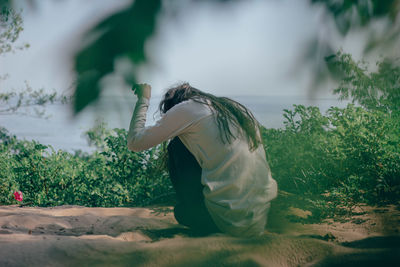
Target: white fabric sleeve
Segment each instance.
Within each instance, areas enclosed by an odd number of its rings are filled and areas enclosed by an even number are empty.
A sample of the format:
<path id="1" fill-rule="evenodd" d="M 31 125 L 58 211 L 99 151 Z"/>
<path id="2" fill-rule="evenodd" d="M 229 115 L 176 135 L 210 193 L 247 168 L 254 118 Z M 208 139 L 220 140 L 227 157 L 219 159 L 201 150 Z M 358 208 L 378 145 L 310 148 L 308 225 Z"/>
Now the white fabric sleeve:
<path id="1" fill-rule="evenodd" d="M 192 112 L 193 108 L 187 101 L 176 105 L 164 114 L 159 121 L 158 120 L 154 126 L 145 127 L 146 115 L 149 104 L 149 100 L 145 98 L 142 98 L 137 101 L 131 121 L 128 134 L 127 141 L 128 149 L 134 151 L 140 151 L 148 149 L 178 135 L 183 133 L 188 130 L 190 126 L 200 118 L 196 112 Z"/>

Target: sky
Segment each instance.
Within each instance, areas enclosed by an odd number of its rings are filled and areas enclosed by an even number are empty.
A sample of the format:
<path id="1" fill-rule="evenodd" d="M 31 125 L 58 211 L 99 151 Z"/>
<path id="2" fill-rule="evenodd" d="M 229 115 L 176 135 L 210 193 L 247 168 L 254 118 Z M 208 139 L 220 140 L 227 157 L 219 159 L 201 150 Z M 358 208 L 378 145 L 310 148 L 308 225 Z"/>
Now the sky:
<path id="1" fill-rule="evenodd" d="M 322 9 L 316 6 L 310 7 L 307 0 L 258 1 L 250 0 L 217 7 L 200 1 L 196 4 L 189 4 L 182 0 L 176 16 L 171 15 L 171 1 L 165 1 L 163 16 L 158 18 L 158 27 L 156 33 L 147 44 L 147 53 L 152 63 L 141 67 L 138 71 L 139 81 L 149 83 L 153 86 L 153 94 L 158 95 L 176 82 L 187 81 L 197 88 L 219 95 L 260 95 L 264 96 L 275 95 L 308 95 L 313 70 L 307 62 L 303 62 L 303 53 L 312 39 L 336 36 L 337 47 L 343 47 L 357 57 L 361 55 L 362 36 L 340 39 Z M 85 1 L 73 0 L 54 1 L 50 0 L 34 1 L 35 8 L 25 6 L 21 0 L 19 8 L 23 8 L 24 30 L 20 36 L 19 42 L 28 42 L 31 48 L 0 57 L 0 74 L 8 73 L 9 77 L 0 88 L 2 91 L 6 89 L 19 90 L 23 89 L 25 80 L 34 88 L 55 89 L 62 92 L 70 88 L 74 81 L 74 73 L 72 63 L 74 53 L 79 47 L 86 30 L 107 15 L 129 3 L 129 0 L 89 0 Z M 120 95 L 128 94 L 129 85 L 116 82 L 104 90 L 103 94 Z M 332 85 L 327 84 L 319 93 L 325 96 Z M 118 81 L 117 75 L 113 81 Z"/>

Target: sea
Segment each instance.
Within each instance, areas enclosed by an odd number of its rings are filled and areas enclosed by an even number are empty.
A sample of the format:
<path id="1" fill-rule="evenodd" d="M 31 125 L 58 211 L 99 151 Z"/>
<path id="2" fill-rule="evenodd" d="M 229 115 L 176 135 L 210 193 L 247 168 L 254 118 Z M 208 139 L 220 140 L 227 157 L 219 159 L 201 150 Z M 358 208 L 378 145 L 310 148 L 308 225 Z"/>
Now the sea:
<path id="1" fill-rule="evenodd" d="M 45 114 L 37 117 L 34 107 L 19 110 L 18 114 L 0 114 L 0 127 L 6 128 L 10 134 L 16 135 L 18 139 L 34 140 L 43 144 L 49 145 L 56 150 L 65 150 L 71 152 L 78 150 L 86 152 L 94 151 L 95 148 L 90 146 L 86 137 L 85 132 L 92 128 L 99 123 L 105 123 L 108 128 L 121 128 L 128 129 L 134 106 L 136 101 L 135 97 L 107 96 L 109 97 L 102 97 L 98 102 L 94 103 L 77 115 L 72 112 L 71 103 L 63 104 L 59 103 L 51 104 L 39 109 Z M 280 128 L 284 126 L 283 109 L 293 109 L 293 104 L 319 107 L 323 114 L 332 106 L 345 107 L 347 103 L 333 98 L 311 98 L 304 96 L 232 96 L 233 99 L 243 104 L 250 109 L 261 124 L 268 128 Z M 150 125 L 155 123 L 159 117 L 156 112 L 161 98 L 156 96 L 151 99 L 146 125 Z"/>

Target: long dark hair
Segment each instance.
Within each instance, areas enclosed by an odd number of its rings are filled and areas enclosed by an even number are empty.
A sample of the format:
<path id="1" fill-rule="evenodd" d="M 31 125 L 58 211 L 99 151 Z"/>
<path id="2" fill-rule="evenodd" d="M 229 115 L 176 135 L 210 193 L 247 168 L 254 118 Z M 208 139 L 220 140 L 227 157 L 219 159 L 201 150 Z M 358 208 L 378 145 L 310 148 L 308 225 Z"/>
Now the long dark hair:
<path id="1" fill-rule="evenodd" d="M 195 88 L 189 85 L 189 83 L 183 83 L 168 89 L 159 105 L 159 109 L 160 113 L 165 113 L 170 109 L 177 104 L 190 99 L 194 101 L 208 105 L 216 116 L 216 120 L 220 133 L 220 137 L 223 143 L 231 143 L 235 137 L 231 130 L 230 125 L 231 125 L 237 129 L 245 136 L 248 142 L 250 151 L 254 151 L 262 142 L 259 132 L 260 125 L 251 112 L 243 105 L 227 97 L 218 97 Z"/>

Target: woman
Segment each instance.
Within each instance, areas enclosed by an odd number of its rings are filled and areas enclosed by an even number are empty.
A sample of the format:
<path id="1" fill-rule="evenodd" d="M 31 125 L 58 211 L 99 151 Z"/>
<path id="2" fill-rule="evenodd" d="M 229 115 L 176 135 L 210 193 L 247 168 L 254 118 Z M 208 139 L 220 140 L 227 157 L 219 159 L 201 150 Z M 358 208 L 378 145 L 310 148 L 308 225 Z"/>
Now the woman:
<path id="1" fill-rule="evenodd" d="M 162 117 L 154 126 L 145 127 L 146 115 L 151 95 L 151 85 L 144 84 L 137 86 L 135 92 L 138 98 L 130 125 L 127 141 L 129 149 L 133 151 L 141 151 L 157 145 L 164 141 L 172 139 L 168 146 L 169 170 L 172 182 L 177 193 L 178 203 L 174 211 L 175 217 L 179 223 L 190 227 L 194 230 L 204 234 L 216 232 L 223 232 L 234 236 L 251 237 L 258 236 L 263 233 L 271 200 L 277 196 L 277 186 L 275 181 L 271 176 L 261 138 L 258 123 L 250 111 L 240 104 L 228 98 L 215 96 L 201 91 L 192 87 L 186 82 L 168 90 L 159 106 Z"/>

